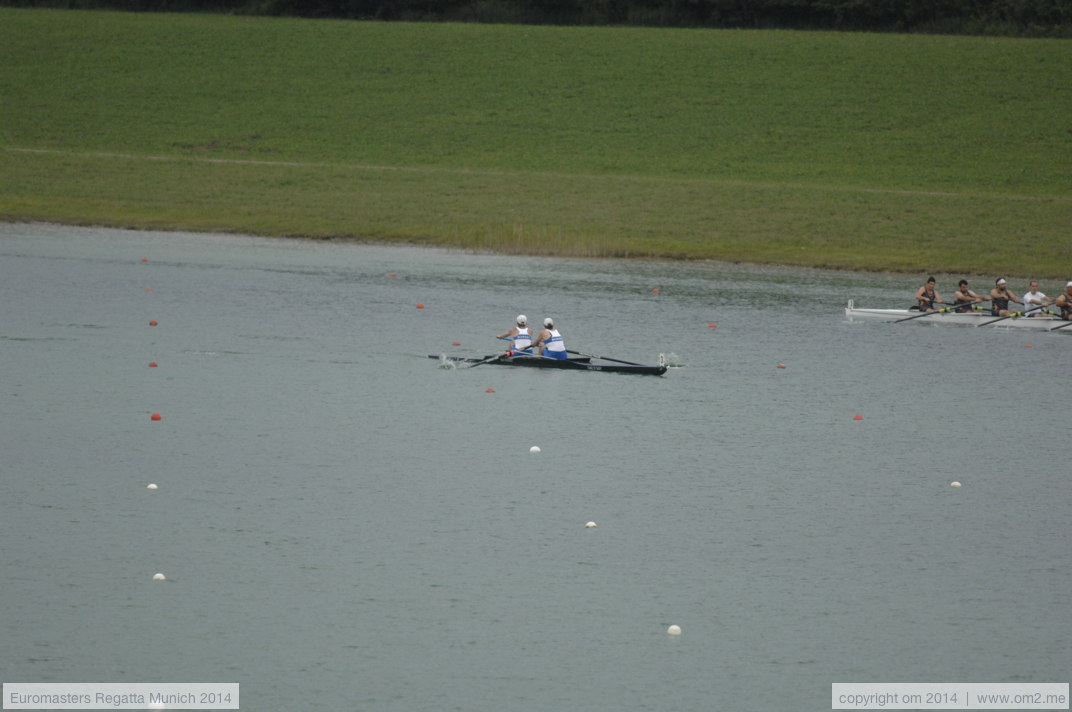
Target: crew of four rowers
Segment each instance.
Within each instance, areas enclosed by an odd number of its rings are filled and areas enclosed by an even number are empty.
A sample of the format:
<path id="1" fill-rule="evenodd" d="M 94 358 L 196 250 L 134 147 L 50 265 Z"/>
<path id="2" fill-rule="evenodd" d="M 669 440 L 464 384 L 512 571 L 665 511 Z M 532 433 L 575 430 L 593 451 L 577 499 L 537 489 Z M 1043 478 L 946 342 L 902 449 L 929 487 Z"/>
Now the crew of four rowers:
<path id="1" fill-rule="evenodd" d="M 945 303 L 935 288 L 936 282 L 935 277 L 930 277 L 925 285 L 919 288 L 915 295 L 917 304 L 910 309 L 927 312 L 950 311 L 961 313 L 971 312 L 976 309 L 975 305 L 988 301 L 991 303 L 990 311 L 993 316 L 1001 317 L 1022 315 L 1028 317 L 1044 317 L 1057 316 L 1065 320 L 1072 320 L 1072 280 L 1067 283 L 1064 291 L 1056 298 L 1049 297 L 1039 291 L 1039 283 L 1035 280 L 1031 281 L 1022 299 L 1009 290 L 1005 278 L 1000 278 L 995 281 L 995 286 L 985 299 L 970 289 L 967 280 L 961 279 L 955 293 L 952 307 L 942 308 L 935 305 Z M 1009 309 L 1009 303 L 1019 304 L 1024 308 L 1018 312 Z M 1045 310 L 1051 305 L 1060 309 L 1059 314 Z"/>

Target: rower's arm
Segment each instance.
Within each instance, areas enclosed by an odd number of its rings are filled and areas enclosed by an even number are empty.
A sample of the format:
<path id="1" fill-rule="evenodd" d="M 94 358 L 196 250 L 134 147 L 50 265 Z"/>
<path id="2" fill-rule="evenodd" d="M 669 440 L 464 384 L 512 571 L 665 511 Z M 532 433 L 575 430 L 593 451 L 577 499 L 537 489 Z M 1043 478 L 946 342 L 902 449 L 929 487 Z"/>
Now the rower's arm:
<path id="1" fill-rule="evenodd" d="M 542 345 L 546 339 L 550 335 L 546 330 L 540 332 L 534 340 L 532 341 L 531 346 L 534 349 L 538 349 L 538 353 L 542 353 Z"/>

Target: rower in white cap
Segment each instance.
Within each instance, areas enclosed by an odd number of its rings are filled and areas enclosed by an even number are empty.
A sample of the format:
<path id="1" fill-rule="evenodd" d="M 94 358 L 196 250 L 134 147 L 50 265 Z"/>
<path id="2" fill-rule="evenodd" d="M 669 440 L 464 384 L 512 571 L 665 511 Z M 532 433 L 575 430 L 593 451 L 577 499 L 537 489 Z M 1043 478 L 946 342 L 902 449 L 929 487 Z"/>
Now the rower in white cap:
<path id="1" fill-rule="evenodd" d="M 512 343 L 509 350 L 516 353 L 531 354 L 532 337 L 530 328 L 527 325 L 527 317 L 522 314 L 517 316 L 515 327 L 497 336 L 500 339 L 509 339 Z"/>
<path id="2" fill-rule="evenodd" d="M 553 358 L 565 361 L 568 357 L 562 336 L 555 328 L 552 318 L 545 318 L 543 323 L 545 327 L 533 342 L 533 347 L 537 349 L 539 354 L 545 357 Z"/>

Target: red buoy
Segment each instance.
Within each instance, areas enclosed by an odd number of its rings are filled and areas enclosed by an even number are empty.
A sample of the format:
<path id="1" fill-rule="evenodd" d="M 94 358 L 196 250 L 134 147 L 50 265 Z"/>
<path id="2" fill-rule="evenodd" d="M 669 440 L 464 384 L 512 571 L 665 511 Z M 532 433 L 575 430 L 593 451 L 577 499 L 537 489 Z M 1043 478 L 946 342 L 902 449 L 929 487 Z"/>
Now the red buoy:
<path id="1" fill-rule="evenodd" d="M 152 413 L 151 416 L 151 420 L 154 421 L 158 421 L 162 420 L 162 417 L 160 413 Z"/>
<path id="2" fill-rule="evenodd" d="M 157 326 L 158 324 L 159 323 L 155 320 L 151 320 L 149 323 L 150 326 Z"/>
<path id="3" fill-rule="evenodd" d="M 651 291 L 652 294 L 656 294 L 656 295 L 660 294 L 660 290 L 657 288 L 653 288 Z"/>
<path id="4" fill-rule="evenodd" d="M 154 368 L 158 367 L 158 366 L 157 362 L 153 361 L 154 362 L 149 362 L 148 366 L 152 368 Z"/>
<path id="5" fill-rule="evenodd" d="M 495 393 L 495 389 L 490 387 L 488 388 L 487 388 L 485 392 L 488 393 Z"/>
<path id="6" fill-rule="evenodd" d="M 388 273 L 387 276 L 392 278 L 397 276 L 396 273 Z"/>
<path id="7" fill-rule="evenodd" d="M 425 307 L 426 306 L 422 303 L 417 303 L 416 306 L 417 309 L 424 309 Z"/>
<path id="8" fill-rule="evenodd" d="M 778 369 L 786 369 L 786 365 L 782 363 L 778 363 L 777 366 Z"/>
<path id="9" fill-rule="evenodd" d="M 717 328 L 717 324 L 713 322 L 711 323 L 709 323 L 709 327 L 713 329 L 713 328 Z"/>
<path id="10" fill-rule="evenodd" d="M 861 421 L 863 420 L 863 416 L 861 414 L 857 414 L 853 416 L 854 421 Z"/>
<path id="11" fill-rule="evenodd" d="M 458 341 L 454 341 L 450 344 L 453 346 L 459 346 L 462 344 Z"/>

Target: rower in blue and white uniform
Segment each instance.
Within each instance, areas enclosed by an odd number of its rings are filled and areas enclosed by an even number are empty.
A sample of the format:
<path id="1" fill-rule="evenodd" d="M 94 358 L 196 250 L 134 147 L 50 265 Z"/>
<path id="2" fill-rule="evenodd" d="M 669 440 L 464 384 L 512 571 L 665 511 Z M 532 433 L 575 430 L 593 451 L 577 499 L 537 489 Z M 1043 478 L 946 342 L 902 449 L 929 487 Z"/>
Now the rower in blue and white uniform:
<path id="1" fill-rule="evenodd" d="M 563 338 L 555 328 L 551 318 L 545 318 L 543 323 L 545 327 L 533 342 L 532 346 L 537 349 L 539 354 L 545 357 L 566 360 L 568 357 Z"/>
<path id="2" fill-rule="evenodd" d="M 532 339 L 531 330 L 527 325 L 527 317 L 523 314 L 517 316 L 515 327 L 497 336 L 500 339 L 509 339 L 512 343 L 509 350 L 516 353 L 531 355 L 531 351 Z"/>

